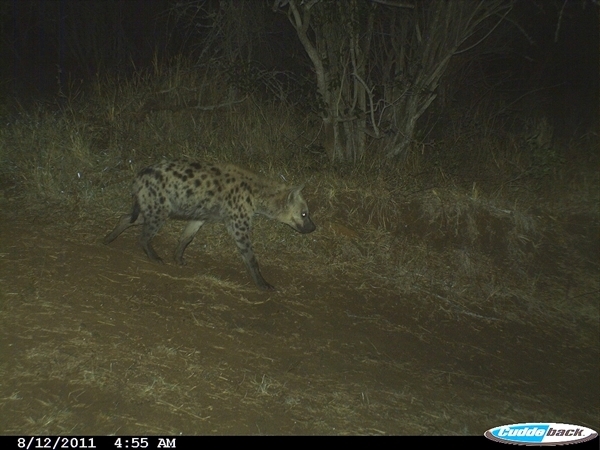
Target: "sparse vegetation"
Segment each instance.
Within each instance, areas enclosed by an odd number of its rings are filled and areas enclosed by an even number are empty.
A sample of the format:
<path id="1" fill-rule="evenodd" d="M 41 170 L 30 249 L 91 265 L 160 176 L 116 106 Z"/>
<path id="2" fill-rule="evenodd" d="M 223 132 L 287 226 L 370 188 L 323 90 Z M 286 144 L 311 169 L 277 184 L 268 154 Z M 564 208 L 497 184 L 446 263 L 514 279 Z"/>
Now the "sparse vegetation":
<path id="1" fill-rule="evenodd" d="M 317 434 L 478 434 L 503 423 L 556 420 L 600 429 L 597 393 L 599 316 L 600 186 L 597 126 L 555 133 L 552 118 L 525 107 L 500 116 L 492 104 L 503 102 L 500 92 L 470 103 L 470 99 L 435 115 L 438 125 L 423 131 L 416 145 L 400 159 L 389 159 L 378 140 L 368 141 L 370 156 L 355 163 L 334 163 L 321 145 L 320 119 L 290 102 L 266 94 L 260 83 L 234 99 L 225 67 L 204 70 L 180 57 L 128 76 L 104 74 L 58 101 L 17 106 L 7 101 L 0 109 L 0 223 L 0 327 L 4 333 L 0 350 L 0 433 L 13 434 Z M 187 268 L 152 266 L 136 246 L 137 232 L 111 249 L 99 243 L 119 215 L 130 210 L 129 187 L 135 173 L 151 163 L 173 157 L 233 163 L 291 184 L 302 184 L 318 231 L 304 238 L 264 220 L 256 222 L 254 242 L 264 272 L 288 280 L 286 289 L 269 295 L 258 292 L 248 280 L 224 228 L 204 227 L 189 249 Z M 183 224 L 171 222 L 157 239 L 157 247 L 173 248 Z"/>

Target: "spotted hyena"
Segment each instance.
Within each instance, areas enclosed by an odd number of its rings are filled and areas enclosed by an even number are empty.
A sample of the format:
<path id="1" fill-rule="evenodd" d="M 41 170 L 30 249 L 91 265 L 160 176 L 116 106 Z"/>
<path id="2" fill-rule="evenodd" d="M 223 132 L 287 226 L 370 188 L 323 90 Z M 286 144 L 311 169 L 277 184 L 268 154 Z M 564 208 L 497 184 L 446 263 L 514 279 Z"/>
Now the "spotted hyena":
<path id="1" fill-rule="evenodd" d="M 229 164 L 207 164 L 185 161 L 170 161 L 144 168 L 136 177 L 133 187 L 134 204 L 132 213 L 122 216 L 118 225 L 104 240 L 106 244 L 110 243 L 126 229 L 134 225 L 143 225 L 140 240 L 142 246 L 149 258 L 157 262 L 163 262 L 151 245 L 152 239 L 170 217 L 189 221 L 181 236 L 174 256 L 177 263 L 184 265 L 183 255 L 186 248 L 203 224 L 207 222 L 223 222 L 236 243 L 248 271 L 259 288 L 266 290 L 275 289 L 262 276 L 252 248 L 250 237 L 253 216 L 259 214 L 275 219 L 302 233 L 311 233 L 316 227 L 310 218 L 307 205 L 301 194 L 302 187 L 292 187 L 265 179 L 253 173 Z"/>

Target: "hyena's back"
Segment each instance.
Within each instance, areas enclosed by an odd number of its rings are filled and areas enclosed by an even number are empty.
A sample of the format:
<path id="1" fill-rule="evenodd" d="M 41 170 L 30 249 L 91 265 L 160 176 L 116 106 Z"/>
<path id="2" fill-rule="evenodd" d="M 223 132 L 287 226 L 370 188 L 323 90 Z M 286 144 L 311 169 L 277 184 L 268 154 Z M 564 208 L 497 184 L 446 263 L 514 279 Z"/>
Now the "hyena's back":
<path id="1" fill-rule="evenodd" d="M 174 161 L 161 163 L 142 170 L 136 178 L 133 186 L 134 204 L 132 213 L 122 217 L 118 225 L 104 240 L 109 244 L 123 231 L 133 225 L 143 225 L 140 241 L 147 255 L 154 261 L 162 261 L 151 246 L 151 240 L 170 217 L 189 221 L 182 234 L 175 253 L 177 263 L 184 264 L 183 255 L 185 249 L 205 222 L 223 221 L 235 242 L 249 271 L 257 285 L 264 289 L 272 289 L 271 285 L 265 281 L 261 274 L 249 238 L 254 214 L 262 214 L 287 224 L 301 233 L 314 232 L 315 226 L 309 217 L 308 208 L 300 192 L 302 187 L 291 187 L 267 180 L 253 173 L 232 165 L 207 165 L 196 162 Z"/>

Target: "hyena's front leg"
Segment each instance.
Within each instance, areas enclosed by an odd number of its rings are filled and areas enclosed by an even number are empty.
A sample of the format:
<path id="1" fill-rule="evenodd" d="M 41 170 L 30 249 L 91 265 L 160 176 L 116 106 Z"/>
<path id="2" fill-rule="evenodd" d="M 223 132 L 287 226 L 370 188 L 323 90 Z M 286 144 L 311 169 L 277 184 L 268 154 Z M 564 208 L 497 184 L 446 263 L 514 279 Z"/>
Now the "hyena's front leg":
<path id="1" fill-rule="evenodd" d="M 229 225 L 228 230 L 234 239 L 242 257 L 247 269 L 258 287 L 263 290 L 275 290 L 275 287 L 268 283 L 263 277 L 253 251 L 248 231 L 242 232 Z"/>

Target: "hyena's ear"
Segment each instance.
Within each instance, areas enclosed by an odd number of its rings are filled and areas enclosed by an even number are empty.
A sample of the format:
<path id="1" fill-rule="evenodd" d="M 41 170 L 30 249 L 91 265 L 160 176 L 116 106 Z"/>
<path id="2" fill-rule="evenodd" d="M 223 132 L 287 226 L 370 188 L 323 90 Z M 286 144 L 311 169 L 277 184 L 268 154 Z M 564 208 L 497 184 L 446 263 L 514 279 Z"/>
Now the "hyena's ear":
<path id="1" fill-rule="evenodd" d="M 304 187 L 304 185 L 299 185 L 301 186 L 295 186 L 290 188 L 289 193 L 287 198 L 288 204 L 292 204 L 300 195 L 300 193 Z"/>

